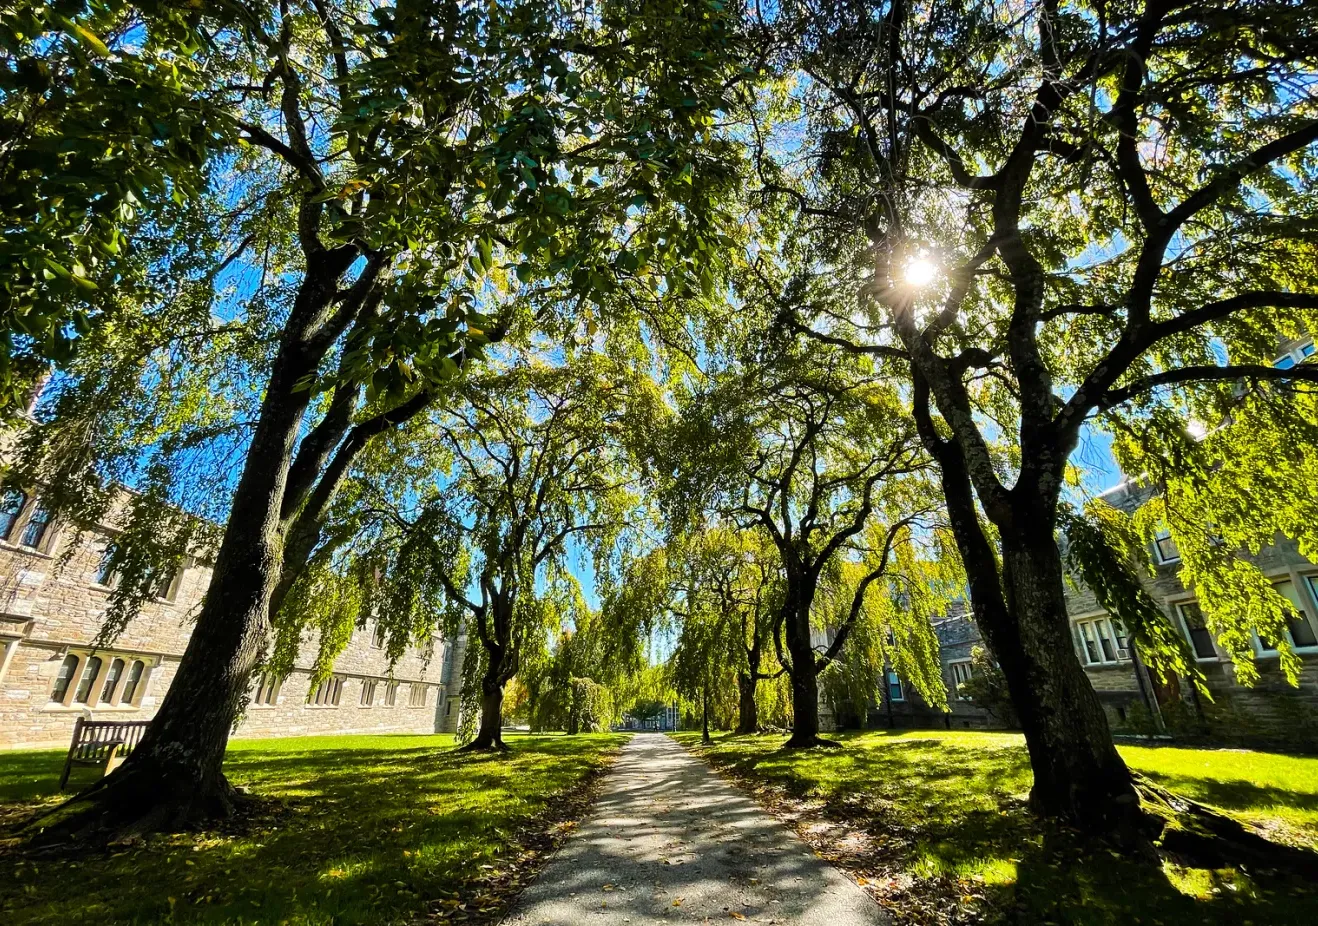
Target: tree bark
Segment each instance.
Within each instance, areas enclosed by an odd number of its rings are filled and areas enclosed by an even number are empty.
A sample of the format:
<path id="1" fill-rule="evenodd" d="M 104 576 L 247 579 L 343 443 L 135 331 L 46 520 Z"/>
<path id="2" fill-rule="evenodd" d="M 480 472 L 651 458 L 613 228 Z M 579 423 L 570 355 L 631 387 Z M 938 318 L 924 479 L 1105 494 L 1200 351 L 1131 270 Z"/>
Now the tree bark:
<path id="1" fill-rule="evenodd" d="M 749 672 L 738 673 L 739 702 L 738 723 L 735 733 L 738 735 L 752 734 L 758 731 L 758 707 L 756 701 L 757 678 L 753 670 Z"/>
<path id="2" fill-rule="evenodd" d="M 819 737 L 820 731 L 816 658 L 811 639 L 809 615 L 815 589 L 814 582 L 806 578 L 797 581 L 798 588 L 789 592 L 785 605 L 786 613 L 784 621 L 785 640 L 791 662 L 789 674 L 792 697 L 793 731 L 786 745 L 790 748 L 810 747 L 830 744 Z"/>
<path id="3" fill-rule="evenodd" d="M 502 739 L 502 708 L 507 669 L 505 663 L 509 657 L 501 648 L 489 653 L 489 664 L 482 678 L 481 689 L 481 712 L 477 735 L 470 743 L 463 747 L 464 751 L 503 750 L 507 748 Z"/>
<path id="4" fill-rule="evenodd" d="M 711 744 L 711 739 L 709 729 L 709 708 L 708 685 L 702 690 L 702 743 L 706 745 Z"/>
<path id="5" fill-rule="evenodd" d="M 228 737 L 268 634 L 270 597 L 280 576 L 284 542 L 280 512 L 284 487 L 308 395 L 293 388 L 304 367 L 289 356 L 297 351 L 284 347 L 276 364 L 216 559 L 208 592 L 174 679 L 156 716 L 122 767 L 72 799 L 59 822 L 47 828 L 42 840 L 55 840 L 75 834 L 118 840 L 154 831 L 183 829 L 230 814 L 236 795 L 221 771 Z"/>
<path id="6" fill-rule="evenodd" d="M 994 622 L 986 630 L 1003 671 L 1024 731 L 1034 773 L 1030 802 L 1035 811 L 1096 835 L 1117 834 L 1135 828 L 1140 807 L 1129 770 L 1116 750 L 1103 709 L 1074 652 L 1064 593 L 1064 572 L 1059 551 L 1051 531 L 1022 536 L 1003 534 L 1003 568 L 1007 612 L 1014 620 Z"/>

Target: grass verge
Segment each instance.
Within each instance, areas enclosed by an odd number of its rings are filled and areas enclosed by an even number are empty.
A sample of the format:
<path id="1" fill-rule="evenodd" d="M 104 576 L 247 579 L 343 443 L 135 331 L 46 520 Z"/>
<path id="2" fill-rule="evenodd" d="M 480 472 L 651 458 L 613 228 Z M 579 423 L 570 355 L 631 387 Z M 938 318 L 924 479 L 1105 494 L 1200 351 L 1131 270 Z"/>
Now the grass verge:
<path id="1" fill-rule="evenodd" d="M 903 731 L 840 734 L 843 749 L 785 751 L 782 736 L 718 737 L 709 748 L 700 747 L 698 734 L 678 734 L 678 739 L 757 794 L 770 809 L 788 819 L 821 854 L 853 873 L 901 923 L 1143 924 L 1170 926 L 1230 923 L 1253 926 L 1318 923 L 1318 887 L 1254 872 L 1184 868 L 1166 862 L 1159 868 L 1109 852 L 1090 853 L 1066 832 L 1038 824 L 1025 809 L 1031 774 L 1020 735 L 969 731 Z M 1298 845 L 1318 846 L 1318 759 L 1256 752 L 1122 746 L 1127 762 L 1156 781 L 1266 830 L 1272 838 Z"/>
<path id="2" fill-rule="evenodd" d="M 13 845 L 0 851 L 0 921 L 8 925 L 69 922 L 288 924 L 406 923 L 430 920 L 492 921 L 535 870 L 538 861 L 583 810 L 592 780 L 608 765 L 625 736 L 508 736 L 511 752 L 503 757 L 456 753 L 450 736 L 377 735 L 234 741 L 226 758 L 226 773 L 259 799 L 251 813 L 218 831 L 158 837 L 106 853 L 49 858 L 25 854 Z M 0 819 L 12 828 L 38 809 L 53 805 L 63 751 L 0 752 Z M 91 782 L 94 772 L 71 782 L 71 788 Z"/>

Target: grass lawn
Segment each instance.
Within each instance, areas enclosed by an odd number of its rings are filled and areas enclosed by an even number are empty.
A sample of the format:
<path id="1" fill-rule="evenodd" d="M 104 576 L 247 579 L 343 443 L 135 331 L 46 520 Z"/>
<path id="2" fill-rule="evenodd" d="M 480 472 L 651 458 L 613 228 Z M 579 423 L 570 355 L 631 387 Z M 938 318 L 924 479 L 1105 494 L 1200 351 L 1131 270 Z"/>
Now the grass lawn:
<path id="1" fill-rule="evenodd" d="M 509 736 L 511 754 L 501 757 L 456 754 L 450 736 L 376 735 L 233 741 L 225 763 L 229 778 L 269 801 L 250 820 L 218 832 L 154 838 L 130 849 L 73 860 L 46 860 L 0 854 L 0 921 L 9 926 L 32 923 L 197 923 L 288 924 L 407 923 L 448 897 L 450 907 L 464 901 L 472 914 L 488 904 L 493 882 L 508 882 L 511 863 L 526 858 L 524 846 L 547 828 L 544 818 L 562 813 L 566 796 L 578 793 L 590 773 L 606 764 L 625 736 Z M 0 752 L 0 815 L 14 822 L 28 808 L 53 804 L 64 751 Z M 96 773 L 90 770 L 70 784 L 88 783 Z"/>
<path id="2" fill-rule="evenodd" d="M 1152 866 L 1108 852 L 1087 855 L 1064 833 L 1043 828 L 1027 815 L 1024 804 L 1032 778 L 1020 735 L 966 731 L 903 731 L 841 734 L 842 749 L 785 752 L 783 736 L 719 737 L 709 749 L 700 749 L 698 733 L 677 736 L 721 768 L 752 785 L 767 785 L 766 799 L 788 796 L 786 807 L 816 847 L 855 872 L 906 922 L 1122 923 L 1163 924 L 1235 923 L 1262 926 L 1318 923 L 1318 886 L 1221 871 Z M 1278 840 L 1318 848 L 1318 759 L 1256 752 L 1122 746 L 1127 763 L 1162 784 L 1267 829 Z"/>

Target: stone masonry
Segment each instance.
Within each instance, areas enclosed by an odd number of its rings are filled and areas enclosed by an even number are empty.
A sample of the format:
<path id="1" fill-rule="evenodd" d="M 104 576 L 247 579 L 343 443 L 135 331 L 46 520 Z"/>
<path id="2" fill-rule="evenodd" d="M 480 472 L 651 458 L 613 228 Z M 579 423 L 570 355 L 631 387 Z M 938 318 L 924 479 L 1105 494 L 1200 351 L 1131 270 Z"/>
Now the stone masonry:
<path id="1" fill-rule="evenodd" d="M 77 532 L 56 522 L 39 532 L 39 498 L 6 494 L 6 514 L 0 514 L 0 748 L 67 747 L 76 718 L 150 720 L 173 679 L 212 572 L 205 562 L 189 559 L 175 577 L 109 647 L 94 649 L 110 590 L 97 581 L 111 530 L 86 531 L 70 552 Z M 254 679 L 252 700 L 234 735 L 241 737 L 270 737 L 309 734 L 374 733 L 432 733 L 457 729 L 456 687 L 460 685 L 462 646 L 437 641 L 430 653 L 411 647 L 392 668 L 372 622 L 354 631 L 351 642 L 333 666 L 334 678 L 317 699 L 310 683 L 317 640 L 305 639 L 293 673 L 276 686 Z"/>

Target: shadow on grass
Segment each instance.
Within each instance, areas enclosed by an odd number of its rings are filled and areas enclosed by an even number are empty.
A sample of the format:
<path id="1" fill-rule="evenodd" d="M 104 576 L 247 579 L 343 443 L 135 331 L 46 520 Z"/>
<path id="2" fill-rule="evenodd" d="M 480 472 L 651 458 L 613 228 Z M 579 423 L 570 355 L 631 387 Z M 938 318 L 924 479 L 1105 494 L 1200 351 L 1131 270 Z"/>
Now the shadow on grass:
<path id="1" fill-rule="evenodd" d="M 153 839 L 130 850 L 57 861 L 17 857 L 0 860 L 13 874 L 0 880 L 0 920 L 8 924 L 55 922 L 123 921 L 377 923 L 409 920 L 428 903 L 497 872 L 522 831 L 599 766 L 620 737 L 518 738 L 506 756 L 458 754 L 451 746 L 380 747 L 387 737 L 353 737 L 359 744 L 328 748 L 273 746 L 269 751 L 245 743 L 227 756 L 226 771 L 235 784 L 248 786 L 265 803 L 239 828 Z M 32 783 L 56 780 L 63 754 L 17 753 L 0 756 L 0 792 L 39 797 Z"/>
<path id="2" fill-rule="evenodd" d="M 775 737 L 730 737 L 717 741 L 707 755 L 739 777 L 768 782 L 795 797 L 818 802 L 825 817 L 855 825 L 870 835 L 874 850 L 857 861 L 859 868 L 905 872 L 947 896 L 978 894 L 987 899 L 985 915 L 1020 924 L 1164 923 L 1200 925 L 1204 923 L 1307 924 L 1318 922 L 1318 897 L 1313 886 L 1258 874 L 1248 877 L 1238 871 L 1187 870 L 1084 847 L 1069 833 L 1043 825 L 1028 813 L 1026 803 L 1031 777 L 1025 749 L 1006 738 L 874 733 L 843 734 L 844 750 L 784 751 Z M 1278 805 L 1304 810 L 1313 807 L 1314 797 L 1248 782 L 1153 774 L 1171 787 L 1225 808 L 1256 808 Z"/>

